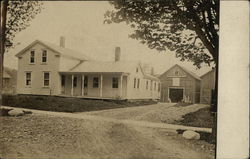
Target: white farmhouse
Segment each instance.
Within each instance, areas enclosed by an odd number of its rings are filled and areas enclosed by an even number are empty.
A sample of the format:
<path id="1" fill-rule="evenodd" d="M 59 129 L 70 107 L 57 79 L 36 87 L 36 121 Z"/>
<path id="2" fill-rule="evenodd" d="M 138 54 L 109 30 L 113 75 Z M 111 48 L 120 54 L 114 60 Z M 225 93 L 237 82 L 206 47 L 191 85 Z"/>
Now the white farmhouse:
<path id="1" fill-rule="evenodd" d="M 38 40 L 33 42 L 15 55 L 18 57 L 18 69 L 17 92 L 19 94 L 53 95 L 66 96 L 72 96 L 84 98 L 116 99 L 126 99 L 130 100 L 137 99 L 160 99 L 160 83 L 159 79 L 148 73 L 144 72 L 140 63 L 138 62 L 130 62 L 120 61 L 120 49 L 118 46 L 115 50 L 115 61 L 105 62 L 95 61 L 90 59 L 81 53 L 65 48 L 65 40 L 62 36 L 60 40 L 60 46 L 58 46 Z"/>

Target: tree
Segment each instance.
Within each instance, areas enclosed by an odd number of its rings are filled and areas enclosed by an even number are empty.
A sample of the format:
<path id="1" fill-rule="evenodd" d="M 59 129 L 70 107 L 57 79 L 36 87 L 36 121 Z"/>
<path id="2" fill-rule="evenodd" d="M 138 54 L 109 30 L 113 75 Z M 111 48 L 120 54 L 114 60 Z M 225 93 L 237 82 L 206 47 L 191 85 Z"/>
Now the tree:
<path id="1" fill-rule="evenodd" d="M 219 18 L 219 0 L 148 0 L 142 1 L 120 0 L 109 2 L 114 6 L 115 10 L 107 11 L 105 15 L 105 23 L 111 23 L 113 22 L 118 23 L 125 22 L 133 28 L 134 28 L 134 33 L 130 35 L 130 37 L 138 40 L 142 43 L 148 45 L 149 48 L 161 51 L 168 49 L 176 52 L 176 56 L 182 61 L 186 60 L 191 61 L 199 68 L 201 67 L 201 63 L 205 63 L 209 65 L 211 62 L 218 63 L 218 40 Z"/>
<path id="2" fill-rule="evenodd" d="M 125 22 L 133 28 L 134 28 L 134 33 L 130 35 L 130 37 L 138 40 L 142 43 L 148 45 L 149 48 L 161 51 L 168 49 L 175 52 L 177 57 L 182 61 L 187 60 L 192 61 L 194 65 L 200 68 L 202 63 L 210 64 L 212 61 L 216 66 L 216 71 L 215 90 L 212 95 L 213 99 L 211 105 L 212 112 L 217 112 L 218 73 L 218 50 L 219 34 L 218 36 L 219 28 L 219 0 L 145 0 L 141 1 L 123 0 L 117 0 L 109 2 L 114 6 L 114 10 L 106 12 L 104 22 L 109 23 L 113 22 L 118 23 Z M 212 136 L 216 139 L 216 113 L 214 113 L 214 126 Z"/>
<path id="3" fill-rule="evenodd" d="M 2 104 L 2 98 L 3 78 L 3 68 L 4 56 L 5 50 L 13 46 L 13 40 L 15 36 L 15 34 L 23 30 L 29 26 L 29 23 L 35 16 L 36 15 L 41 12 L 42 7 L 43 3 L 38 1 L 23 1 L 25 0 L 17 1 L 1 0 L 0 3 L 0 9 L 1 7 L 0 16 L 1 21 L 0 26 L 0 77 L 0 107 Z"/>

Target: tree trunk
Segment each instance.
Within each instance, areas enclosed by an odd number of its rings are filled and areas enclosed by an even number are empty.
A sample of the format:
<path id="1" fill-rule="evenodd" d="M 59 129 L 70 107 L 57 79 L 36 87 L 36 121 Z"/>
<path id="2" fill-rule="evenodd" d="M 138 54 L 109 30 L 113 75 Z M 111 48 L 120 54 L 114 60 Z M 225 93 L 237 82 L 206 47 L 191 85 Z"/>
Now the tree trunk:
<path id="1" fill-rule="evenodd" d="M 2 102 L 3 85 L 3 73 L 4 65 L 3 67 L 4 60 L 5 44 L 5 34 L 6 26 L 7 12 L 8 0 L 3 0 L 5 1 L 1 1 L 0 8 L 1 8 L 0 15 L 1 22 L 0 23 L 0 39 L 1 37 L 0 42 L 0 107 L 1 107 L 3 103 Z"/>

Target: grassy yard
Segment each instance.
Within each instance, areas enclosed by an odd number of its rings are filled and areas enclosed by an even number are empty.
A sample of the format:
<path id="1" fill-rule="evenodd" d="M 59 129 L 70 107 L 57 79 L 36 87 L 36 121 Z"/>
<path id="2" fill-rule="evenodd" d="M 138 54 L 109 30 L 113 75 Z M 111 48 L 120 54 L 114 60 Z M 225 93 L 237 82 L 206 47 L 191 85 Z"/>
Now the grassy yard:
<path id="1" fill-rule="evenodd" d="M 201 109 L 195 112 L 190 113 L 183 116 L 183 120 L 179 121 L 178 120 L 178 124 L 189 126 L 200 127 L 212 128 L 214 124 L 213 120 L 213 116 L 211 114 L 210 108 L 208 107 Z"/>
<path id="2" fill-rule="evenodd" d="M 8 106 L 25 108 L 43 110 L 51 111 L 64 112 L 78 112 L 93 111 L 109 109 L 117 108 L 121 108 L 134 106 L 145 105 L 154 104 L 157 102 L 153 101 L 139 101 L 135 102 L 121 101 L 114 101 L 94 100 L 88 99 L 74 98 L 51 96 L 46 96 L 24 95 L 4 95 L 3 98 L 3 105 Z"/>
<path id="3" fill-rule="evenodd" d="M 188 126 L 199 127 L 214 128 L 214 120 L 209 107 L 207 107 L 202 109 L 201 109 L 195 112 L 190 113 L 183 116 L 183 118 L 181 121 L 177 121 L 176 124 L 184 125 Z M 198 132 L 201 136 L 201 139 L 204 140 L 209 143 L 215 144 L 215 137 L 214 135 L 210 133 Z M 181 133 L 183 133 L 183 131 L 178 132 Z"/>

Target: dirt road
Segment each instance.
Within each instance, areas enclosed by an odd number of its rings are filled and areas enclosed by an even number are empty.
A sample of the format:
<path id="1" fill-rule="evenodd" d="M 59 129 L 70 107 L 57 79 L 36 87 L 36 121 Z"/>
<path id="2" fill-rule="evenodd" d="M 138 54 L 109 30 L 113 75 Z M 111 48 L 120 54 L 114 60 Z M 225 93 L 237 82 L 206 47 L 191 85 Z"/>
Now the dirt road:
<path id="1" fill-rule="evenodd" d="M 213 146 L 203 141 L 191 141 L 185 140 L 174 132 L 168 130 L 162 129 L 139 127 L 127 124 L 90 119 L 82 119 L 67 117 L 62 117 L 45 114 L 34 113 L 34 114 L 17 117 L 0 117 L 1 124 L 0 135 L 0 147 L 1 153 L 0 157 L 4 159 L 9 159 L 13 158 L 18 159 L 35 159 L 91 159 L 163 159 L 180 159 L 184 158 L 201 159 L 213 158 Z"/>
<path id="2" fill-rule="evenodd" d="M 175 106 L 175 104 L 171 103 L 160 103 L 156 104 L 147 106 L 135 107 L 122 108 L 114 109 L 99 111 L 88 112 L 80 113 L 78 114 L 85 114 L 99 116 L 117 119 L 125 119 L 141 121 L 145 121 L 161 123 L 166 123 L 170 124 L 182 119 L 182 116 L 191 112 L 194 112 L 200 109 L 208 106 L 209 105 L 199 104 L 195 104 L 187 106 Z"/>

